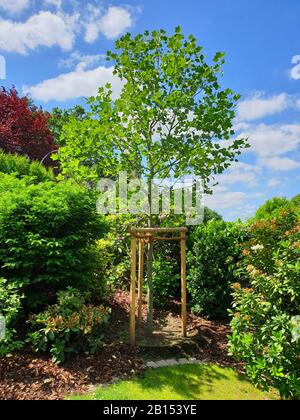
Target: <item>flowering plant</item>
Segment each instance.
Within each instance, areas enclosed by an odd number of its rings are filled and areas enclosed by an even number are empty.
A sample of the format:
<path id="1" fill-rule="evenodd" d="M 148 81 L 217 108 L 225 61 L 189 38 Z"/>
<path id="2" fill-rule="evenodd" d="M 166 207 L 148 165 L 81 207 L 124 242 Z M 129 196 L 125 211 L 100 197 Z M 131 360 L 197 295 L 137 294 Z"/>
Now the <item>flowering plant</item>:
<path id="1" fill-rule="evenodd" d="M 239 282 L 232 285 L 233 294 L 233 308 L 230 312 L 232 319 L 231 323 L 232 333 L 229 339 L 229 348 L 230 354 L 245 361 L 246 371 L 255 384 L 267 389 L 271 386 L 277 387 L 282 397 L 289 398 L 300 398 L 300 340 L 295 323 L 300 313 L 300 221 L 295 213 L 282 211 L 275 219 L 264 221 L 257 221 L 249 227 L 250 239 L 244 246 L 243 277 L 247 279 L 247 287 L 242 287 Z"/>

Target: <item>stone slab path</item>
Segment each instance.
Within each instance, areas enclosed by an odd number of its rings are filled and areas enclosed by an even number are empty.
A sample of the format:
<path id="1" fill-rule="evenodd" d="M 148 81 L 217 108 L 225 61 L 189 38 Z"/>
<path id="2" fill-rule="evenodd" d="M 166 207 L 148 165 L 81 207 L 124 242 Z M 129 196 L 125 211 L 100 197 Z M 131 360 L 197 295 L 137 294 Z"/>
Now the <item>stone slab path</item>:
<path id="1" fill-rule="evenodd" d="M 172 366 L 190 364 L 195 364 L 199 363 L 203 364 L 203 361 L 201 361 L 195 358 L 181 358 L 177 359 L 173 358 L 171 359 L 160 360 L 154 361 L 150 361 L 146 363 L 146 367 L 149 368 L 157 368 L 161 367 Z"/>

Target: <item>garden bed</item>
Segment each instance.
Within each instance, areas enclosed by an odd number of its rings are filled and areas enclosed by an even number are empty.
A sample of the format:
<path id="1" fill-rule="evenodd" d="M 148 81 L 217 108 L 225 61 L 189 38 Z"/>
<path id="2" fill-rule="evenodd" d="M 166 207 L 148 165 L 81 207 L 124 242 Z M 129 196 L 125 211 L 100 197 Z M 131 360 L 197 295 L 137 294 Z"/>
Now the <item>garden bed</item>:
<path id="1" fill-rule="evenodd" d="M 68 361 L 63 365 L 57 365 L 48 358 L 40 355 L 25 352 L 0 359 L 0 399 L 48 399 L 53 400 L 62 399 L 69 394 L 81 394 L 87 392 L 91 385 L 110 383 L 117 378 L 128 378 L 144 370 L 144 362 L 171 357 L 192 356 L 207 362 L 213 362 L 223 366 L 229 366 L 241 369 L 241 365 L 236 364 L 226 353 L 227 335 L 229 331 L 228 325 L 224 323 L 206 320 L 190 315 L 188 319 L 188 335 L 192 341 L 183 341 L 181 345 L 159 346 L 161 345 L 131 347 L 126 343 L 128 330 L 129 293 L 118 290 L 111 302 L 112 313 L 111 320 L 106 339 L 106 345 L 97 356 L 85 355 L 78 356 Z M 155 311 L 155 329 L 165 328 L 178 322 L 179 308 L 178 302 L 170 302 L 168 309 Z"/>
<path id="2" fill-rule="evenodd" d="M 5 358 L 0 358 L 0 400 L 10 400 L 14 399 L 23 400 L 41 400 L 45 399 L 54 400 L 63 399 L 66 394 L 77 392 L 80 393 L 88 391 L 90 385 L 99 383 L 103 384 L 108 383 L 117 377 L 126 377 L 138 372 L 143 368 L 143 364 L 138 355 L 138 350 L 125 345 L 116 344 L 104 347 L 102 351 L 96 356 L 91 356 L 85 355 L 76 357 L 65 364 L 61 366 L 54 363 L 48 358 L 36 355 L 31 353 L 25 354 L 15 354 Z"/>

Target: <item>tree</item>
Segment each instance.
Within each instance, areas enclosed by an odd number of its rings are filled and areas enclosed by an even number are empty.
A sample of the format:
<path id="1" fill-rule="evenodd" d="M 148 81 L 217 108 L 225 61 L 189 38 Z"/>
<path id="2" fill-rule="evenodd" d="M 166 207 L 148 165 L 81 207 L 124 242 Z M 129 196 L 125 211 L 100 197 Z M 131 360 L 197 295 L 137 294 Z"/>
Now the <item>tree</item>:
<path id="1" fill-rule="evenodd" d="M 61 133 L 63 126 L 72 118 L 78 119 L 80 121 L 84 119 L 86 115 L 85 109 L 81 105 L 77 105 L 69 109 L 63 109 L 56 107 L 52 109 L 51 114 L 49 121 L 49 126 L 56 143 L 60 145 L 61 139 L 62 141 Z"/>
<path id="2" fill-rule="evenodd" d="M 185 38 L 179 26 L 173 35 L 167 36 L 164 30 L 148 32 L 133 37 L 128 33 L 115 42 L 116 52 L 107 52 L 107 59 L 113 62 L 115 75 L 122 81 L 121 93 L 117 99 L 113 100 L 110 84 L 100 88 L 96 97 L 89 98 L 90 111 L 82 122 L 72 118 L 63 129 L 62 140 L 65 144 L 60 150 L 59 157 L 61 162 L 63 173 L 85 179 L 96 179 L 100 173 L 114 178 L 121 169 L 141 177 L 150 185 L 153 178 L 167 178 L 171 174 L 176 177 L 192 174 L 201 177 L 205 181 L 206 191 L 213 174 L 222 173 L 236 157 L 246 145 L 245 139 L 236 139 L 226 145 L 219 140 L 229 140 L 234 134 L 232 123 L 236 101 L 240 98 L 229 89 L 222 89 L 218 81 L 224 61 L 224 53 L 217 52 L 211 65 L 207 64 L 201 48 L 193 36 Z M 148 331 L 152 330 L 153 294 L 152 273 L 153 244 L 149 243 L 147 255 L 148 312 Z M 150 209 L 148 216 L 148 226 L 153 226 L 156 220 Z M 148 202 L 151 203 L 151 191 L 149 187 Z"/>
<path id="3" fill-rule="evenodd" d="M 3 87 L 0 90 L 0 148 L 5 152 L 15 153 L 28 156 L 32 160 L 44 161 L 46 165 L 54 164 L 52 160 L 44 158 L 50 153 L 54 151 L 57 147 L 48 126 L 49 114 L 34 106 L 32 102 L 26 97 L 20 97 L 14 87 L 8 90 Z"/>

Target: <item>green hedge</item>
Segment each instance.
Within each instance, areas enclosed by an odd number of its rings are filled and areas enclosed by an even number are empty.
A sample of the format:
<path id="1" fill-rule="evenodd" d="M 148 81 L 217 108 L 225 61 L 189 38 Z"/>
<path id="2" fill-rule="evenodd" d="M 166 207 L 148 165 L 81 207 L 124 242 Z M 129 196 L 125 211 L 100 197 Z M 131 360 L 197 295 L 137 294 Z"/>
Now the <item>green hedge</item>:
<path id="1" fill-rule="evenodd" d="M 224 318 L 228 316 L 227 311 L 231 304 L 230 285 L 234 279 L 234 274 L 232 268 L 240 259 L 240 252 L 239 245 L 245 232 L 241 223 L 231 223 L 218 220 L 211 220 L 205 225 L 199 225 L 193 234 L 191 240 L 192 248 L 188 255 L 188 290 L 190 294 L 190 301 L 193 312 L 206 317 L 215 318 Z"/>
<path id="2" fill-rule="evenodd" d="M 26 303 L 29 309 L 52 302 L 58 290 L 71 286 L 84 290 L 95 285 L 97 290 L 100 279 L 95 278 L 98 264 L 94 241 L 101 236 L 105 226 L 103 220 L 96 212 L 95 199 L 87 189 L 69 181 L 57 183 L 49 181 L 36 184 L 31 184 L 27 178 L 19 179 L 11 175 L 0 173 L 0 276 L 15 283 L 27 284 L 24 290 L 26 297 Z"/>

